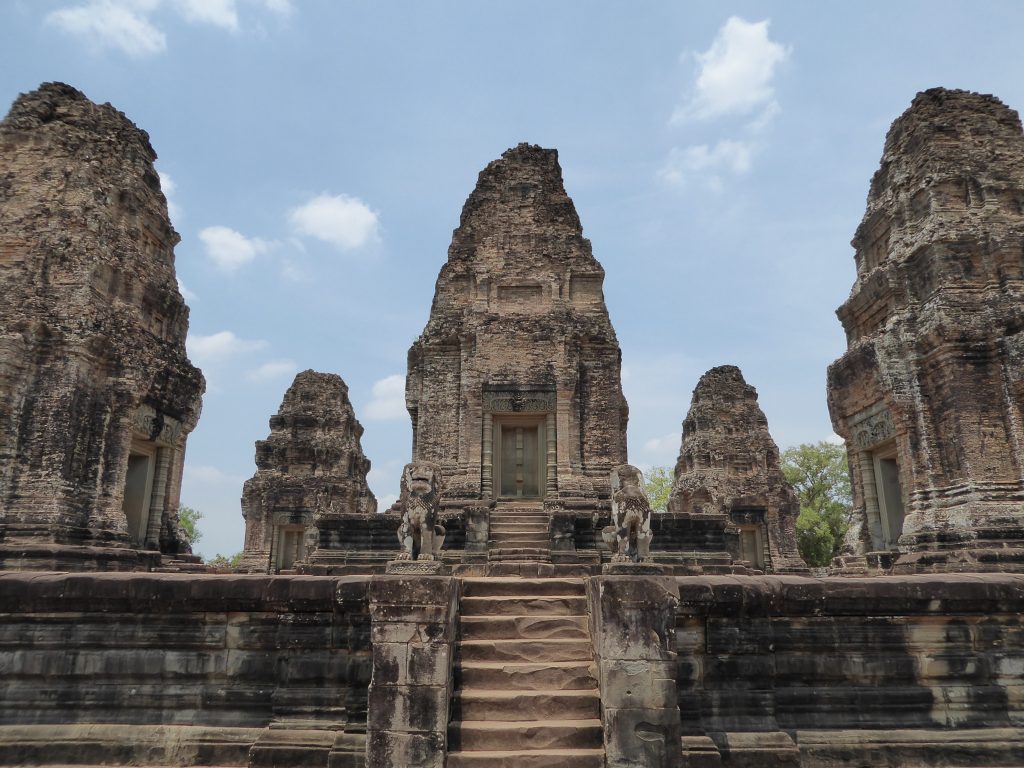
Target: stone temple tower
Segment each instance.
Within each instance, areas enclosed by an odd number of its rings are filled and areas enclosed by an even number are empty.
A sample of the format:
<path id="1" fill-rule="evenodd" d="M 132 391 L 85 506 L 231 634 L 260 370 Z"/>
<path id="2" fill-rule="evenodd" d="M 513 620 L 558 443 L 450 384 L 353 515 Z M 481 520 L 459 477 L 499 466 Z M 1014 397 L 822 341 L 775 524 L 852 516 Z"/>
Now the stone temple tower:
<path id="1" fill-rule="evenodd" d="M 52 82 L 18 98 L 0 130 L 0 568 L 119 569 L 150 567 L 163 553 L 179 555 L 189 550 L 178 529 L 177 509 L 186 438 L 199 417 L 204 380 L 184 351 L 189 313 L 176 284 L 173 249 L 179 238 L 169 221 L 148 135 L 110 105 L 96 105 L 72 87 Z"/>
<path id="2" fill-rule="evenodd" d="M 246 525 L 244 553 L 240 566 L 245 570 L 264 572 L 291 569 L 317 548 L 321 529 L 345 526 L 332 523 L 347 514 L 373 515 L 378 504 L 365 479 L 371 464 L 363 453 L 360 441 L 363 431 L 348 397 L 348 387 L 339 375 L 307 370 L 298 374 L 285 394 L 279 412 L 270 418 L 270 435 L 256 443 L 256 474 L 243 485 L 242 507 Z"/>
<path id="3" fill-rule="evenodd" d="M 865 215 L 854 237 L 857 277 L 849 299 L 837 310 L 848 339 L 848 351 L 828 369 L 828 396 L 834 429 L 847 440 L 853 483 L 855 518 L 845 546 L 853 558 L 884 552 L 875 563 L 885 564 L 899 550 L 896 570 L 1024 568 L 1024 269 L 1024 136 L 1018 115 L 994 97 L 935 88 L 919 94 L 888 132 L 880 167 L 872 180 Z"/>
<path id="4" fill-rule="evenodd" d="M 610 497 L 610 468 L 626 460 L 627 405 L 620 385 L 620 352 L 603 297 L 604 271 L 592 253 L 573 203 L 564 188 L 556 151 L 522 143 L 485 167 L 464 208 L 438 279 L 428 324 L 409 352 L 406 398 L 413 425 L 413 459 L 438 463 L 444 476 L 446 503 L 494 499 L 543 500 L 549 505 L 585 508 Z"/>

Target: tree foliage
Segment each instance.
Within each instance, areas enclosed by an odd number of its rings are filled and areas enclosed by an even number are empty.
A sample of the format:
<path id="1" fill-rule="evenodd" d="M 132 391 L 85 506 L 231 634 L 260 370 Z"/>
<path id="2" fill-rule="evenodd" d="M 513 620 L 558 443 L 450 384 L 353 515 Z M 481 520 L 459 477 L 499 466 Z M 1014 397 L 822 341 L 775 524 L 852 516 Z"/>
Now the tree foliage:
<path id="1" fill-rule="evenodd" d="M 672 469 L 664 466 L 655 466 L 644 474 L 644 490 L 648 497 L 652 511 L 657 512 L 664 512 L 667 508 L 667 503 L 672 489 L 674 478 L 674 473 Z"/>
<path id="2" fill-rule="evenodd" d="M 203 513 L 188 506 L 181 504 L 178 511 L 179 527 L 182 533 L 185 537 L 190 545 L 194 545 L 201 539 L 202 534 L 198 527 L 199 521 L 203 519 Z"/>
<path id="3" fill-rule="evenodd" d="M 800 501 L 800 512 L 796 526 L 800 554 L 810 566 L 827 566 L 839 551 L 850 522 L 852 511 L 852 498 L 846 450 L 844 446 L 822 441 L 814 444 L 803 444 L 789 448 L 782 455 L 782 467 L 787 480 L 797 491 Z"/>
<path id="4" fill-rule="evenodd" d="M 213 557 L 206 560 L 207 565 L 217 568 L 231 569 L 236 567 L 240 564 L 243 554 L 241 551 L 229 556 L 218 553 Z"/>

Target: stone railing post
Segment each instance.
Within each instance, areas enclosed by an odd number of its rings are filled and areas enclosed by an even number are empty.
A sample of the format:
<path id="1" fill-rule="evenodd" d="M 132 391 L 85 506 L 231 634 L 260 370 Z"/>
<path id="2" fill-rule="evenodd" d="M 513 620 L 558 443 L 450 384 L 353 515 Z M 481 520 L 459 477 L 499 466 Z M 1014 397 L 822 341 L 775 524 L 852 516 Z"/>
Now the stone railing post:
<path id="1" fill-rule="evenodd" d="M 465 513 L 466 539 L 462 559 L 463 563 L 487 563 L 490 520 L 490 506 L 485 504 L 477 504 L 464 507 Z"/>
<path id="2" fill-rule="evenodd" d="M 447 731 L 452 685 L 452 667 L 458 610 L 459 580 L 450 577 L 409 575 L 373 576 L 370 587 L 372 674 L 368 695 L 366 768 L 444 768 L 447 750 Z"/>
<path id="3" fill-rule="evenodd" d="M 601 705 L 607 768 L 678 768 L 681 764 L 680 720 L 675 683 L 676 667 L 673 646 L 675 611 L 679 601 L 676 583 L 670 576 L 595 576 L 588 581 L 588 598 L 592 635 L 599 674 Z"/>

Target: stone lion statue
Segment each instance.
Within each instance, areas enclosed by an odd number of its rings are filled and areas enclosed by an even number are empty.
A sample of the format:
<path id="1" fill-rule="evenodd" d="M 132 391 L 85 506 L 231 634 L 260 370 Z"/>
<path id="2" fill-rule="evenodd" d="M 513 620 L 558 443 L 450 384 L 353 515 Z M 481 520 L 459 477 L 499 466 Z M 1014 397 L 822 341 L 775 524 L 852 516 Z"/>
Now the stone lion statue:
<path id="1" fill-rule="evenodd" d="M 397 560 L 438 560 L 446 531 L 438 522 L 438 505 L 442 486 L 440 471 L 434 463 L 420 461 L 407 464 L 402 473 L 399 504 L 402 514 L 401 523 L 398 530 L 398 538 L 402 551 L 398 554 Z"/>
<path id="2" fill-rule="evenodd" d="M 624 464 L 616 467 L 611 474 L 612 496 L 612 524 L 602 529 L 602 538 L 613 553 L 612 562 L 651 562 L 649 551 L 652 535 L 650 521 L 651 510 L 648 498 L 642 487 L 643 475 L 635 466 Z"/>

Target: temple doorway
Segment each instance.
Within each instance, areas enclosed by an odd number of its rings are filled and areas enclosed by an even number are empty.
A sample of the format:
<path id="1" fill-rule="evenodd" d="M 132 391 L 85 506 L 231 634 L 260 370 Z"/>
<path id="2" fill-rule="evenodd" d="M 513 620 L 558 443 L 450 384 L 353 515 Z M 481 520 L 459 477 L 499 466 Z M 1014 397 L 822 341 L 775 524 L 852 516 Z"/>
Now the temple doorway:
<path id="1" fill-rule="evenodd" d="M 546 483 L 544 447 L 546 443 L 544 418 L 510 416 L 495 420 L 494 439 L 494 464 L 495 486 L 498 498 L 537 499 L 543 497 Z"/>
<path id="2" fill-rule="evenodd" d="M 878 498 L 879 514 L 884 546 L 888 548 L 895 548 L 902 533 L 905 514 L 896 445 L 893 441 L 873 451 L 874 476 Z"/>

